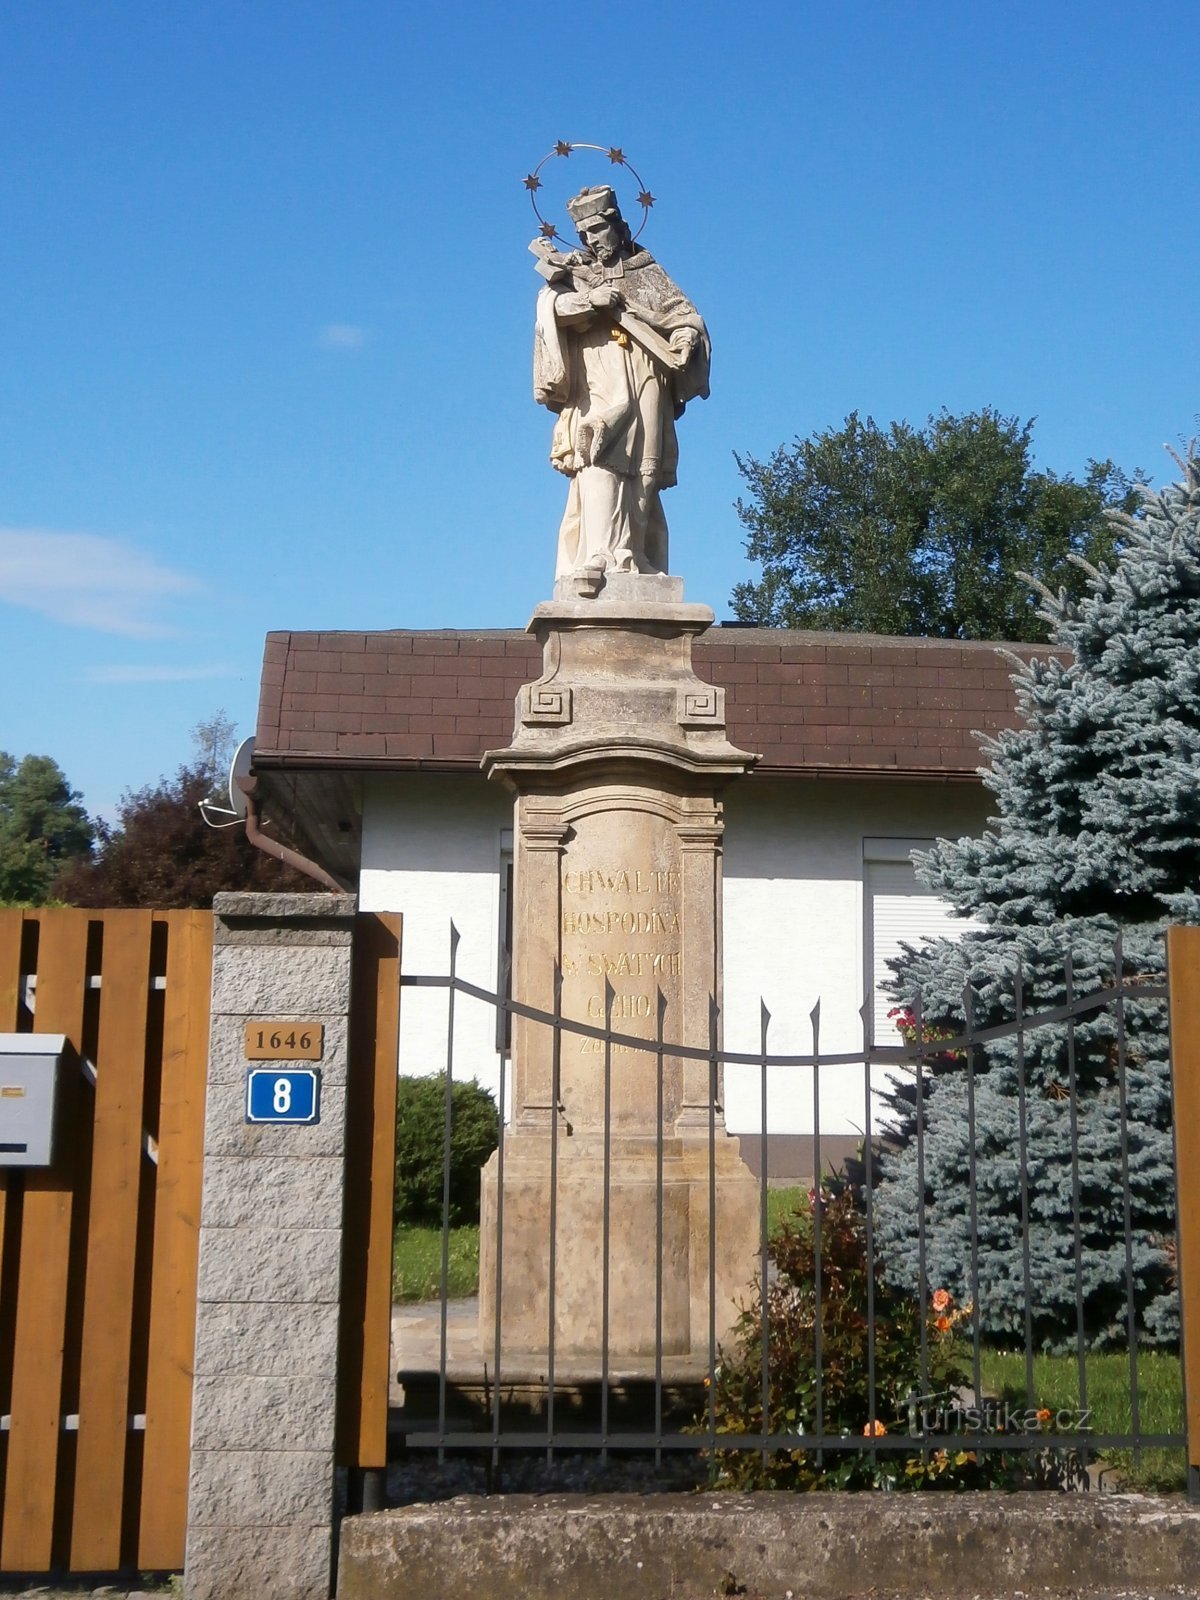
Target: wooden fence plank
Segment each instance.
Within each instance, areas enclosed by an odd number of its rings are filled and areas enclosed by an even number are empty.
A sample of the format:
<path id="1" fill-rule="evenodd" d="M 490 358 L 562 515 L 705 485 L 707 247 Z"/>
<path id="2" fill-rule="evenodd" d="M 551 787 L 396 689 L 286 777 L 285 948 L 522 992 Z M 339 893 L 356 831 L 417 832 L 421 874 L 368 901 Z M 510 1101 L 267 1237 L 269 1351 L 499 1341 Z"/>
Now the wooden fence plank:
<path id="1" fill-rule="evenodd" d="M 103 949 L 80 1377 L 79 1414 L 70 1563 L 73 1571 L 106 1571 L 119 1569 L 129 1410 L 129 1378 L 138 1215 L 142 1160 L 143 1105 L 150 984 L 151 912 L 141 910 L 108 910 L 103 913 Z"/>
<path id="2" fill-rule="evenodd" d="M 0 912 L 0 1033 L 17 1031 L 21 993 L 21 952 L 25 922 L 24 913 L 19 910 L 5 909 Z M 3 1281 L 4 1245 L 7 1220 L 7 1205 L 10 1174 L 7 1170 L 0 1174 L 0 1281 Z"/>
<path id="3" fill-rule="evenodd" d="M 17 1031 L 21 994 L 20 958 L 26 916 L 21 910 L 5 909 L 0 911 L 0 1032 Z"/>
<path id="4" fill-rule="evenodd" d="M 351 1022 L 342 1303 L 340 1324 L 337 1458 L 343 1466 L 386 1467 L 390 1334 L 397 1058 L 402 918 L 393 914 L 361 914 L 356 920 Z"/>
<path id="5" fill-rule="evenodd" d="M 1178 1223 L 1178 1267 L 1181 1295 L 1182 1349 L 1187 1410 L 1188 1463 L 1200 1468 L 1200 927 L 1169 927 L 1167 945 L 1171 1051 L 1171 1068 L 1176 1156 Z"/>
<path id="6" fill-rule="evenodd" d="M 138 1565 L 149 1570 L 181 1569 L 184 1555 L 196 1307 L 195 1303 L 212 956 L 212 914 L 205 910 L 161 913 L 155 920 L 167 923 L 168 935 L 158 1158 L 153 1249 L 143 1475 Z"/>
<path id="7" fill-rule="evenodd" d="M 63 1366 L 72 1205 L 74 1135 L 80 1100 L 78 1076 L 70 1075 L 64 1087 L 56 1160 L 51 1168 L 26 1171 L 13 1360 L 11 1414 L 2 1534 L 0 1538 L 0 1570 L 42 1572 L 51 1567 L 56 1478 L 60 1437 Z M 84 1007 L 89 913 L 72 910 L 39 912 L 40 932 L 34 1031 L 66 1034 L 77 1050 L 80 1046 Z"/>

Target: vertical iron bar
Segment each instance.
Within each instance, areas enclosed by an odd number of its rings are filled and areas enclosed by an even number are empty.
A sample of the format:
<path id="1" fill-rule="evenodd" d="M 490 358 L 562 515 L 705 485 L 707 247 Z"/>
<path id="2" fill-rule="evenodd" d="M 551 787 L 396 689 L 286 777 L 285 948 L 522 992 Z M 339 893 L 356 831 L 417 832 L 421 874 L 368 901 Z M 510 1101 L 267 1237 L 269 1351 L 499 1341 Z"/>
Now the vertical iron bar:
<path id="1" fill-rule="evenodd" d="M 869 997 L 860 1010 L 863 1032 L 864 1076 L 864 1194 L 867 1270 L 866 1295 L 867 1329 L 868 1438 L 873 1442 L 873 1460 L 878 1460 L 878 1451 L 874 1447 L 878 1405 L 876 1386 L 875 1265 L 875 1245 L 873 1231 L 873 1111 L 870 1049 L 873 1036 L 871 1002 Z"/>
<path id="2" fill-rule="evenodd" d="M 917 1179 L 918 1273 L 918 1304 L 920 1323 L 920 1362 L 919 1371 L 922 1413 L 921 1428 L 923 1461 L 929 1461 L 929 1450 L 924 1425 L 924 1408 L 928 1407 L 930 1396 L 930 1381 L 928 1335 L 928 1312 L 930 1297 L 927 1272 L 924 1130 L 925 1058 L 926 1050 L 923 1017 L 923 999 L 919 994 L 915 999 L 913 1010 L 916 1027 L 917 1058 L 915 1072 Z"/>
<path id="3" fill-rule="evenodd" d="M 456 957 L 460 936 L 456 926 L 451 921 L 447 1026 L 446 1075 L 444 1106 L 444 1124 L 440 1307 L 438 1438 L 437 1458 L 439 1465 L 444 1463 L 445 1453 L 447 1377 L 449 1234 L 453 1064 L 455 999 Z"/>
<path id="4" fill-rule="evenodd" d="M 554 1015 L 552 1044 L 551 1125 L 549 1219 L 547 1406 L 547 1463 L 553 1462 L 555 1420 L 556 1281 L 558 1149 L 561 1085 L 562 991 L 563 974 L 560 964 L 556 959 L 553 976 Z"/>
<path id="5" fill-rule="evenodd" d="M 715 996 L 709 995 L 709 1043 L 710 1047 L 709 1072 L 708 1262 L 708 1403 L 710 1444 L 715 1444 L 716 1432 L 716 1230 L 715 1127 L 718 1069 L 718 1016 Z"/>
<path id="6" fill-rule="evenodd" d="M 502 1053 L 500 1058 L 499 1077 L 499 1095 L 500 1111 L 497 1153 L 497 1196 L 495 1250 L 496 1254 L 493 1360 L 493 1416 L 492 1467 L 498 1470 L 500 1463 L 499 1432 L 500 1426 L 503 1243 L 504 1239 L 504 1189 L 505 1132 L 504 1113 L 507 1057 Z"/>
<path id="7" fill-rule="evenodd" d="M 975 1409 L 981 1410 L 983 1405 L 981 1367 L 981 1310 L 979 1302 L 979 1253 L 977 1175 L 977 1131 L 975 1094 L 976 1048 L 974 1040 L 973 994 L 969 983 L 963 988 L 963 1003 L 967 1064 L 968 1158 L 969 1223 L 970 1229 L 970 1286 L 972 1309 L 972 1368 Z"/>
<path id="8" fill-rule="evenodd" d="M 611 1148 L 611 1098 L 612 1012 L 614 989 L 606 977 L 604 993 L 605 1028 L 604 1051 L 603 1151 L 602 1290 L 601 1413 L 601 1463 L 607 1464 L 609 1392 L 610 1260 Z"/>
<path id="9" fill-rule="evenodd" d="M 1016 1024 L 1016 1048 L 1018 1079 L 1018 1149 L 1024 1307 L 1024 1336 L 1026 1379 L 1026 1409 L 1032 1409 L 1034 1402 L 1034 1360 L 1032 1322 L 1032 1288 L 1028 1159 L 1027 1098 L 1025 1047 L 1023 972 L 1018 961 L 1014 982 L 1014 1016 Z"/>
<path id="10" fill-rule="evenodd" d="M 1075 989 L 1072 953 L 1068 949 L 1064 962 L 1064 982 L 1066 1003 L 1069 1009 L 1067 1024 L 1067 1052 L 1072 1206 L 1076 1315 L 1076 1346 L 1080 1416 L 1087 1413 L 1087 1385 L 1082 1248 L 1081 1190 L 1079 1166 L 1079 1138 L 1077 1092 L 1076 1031 L 1074 1014 L 1070 1011 L 1075 999 Z M 1081 1464 L 1086 1470 L 1088 1458 L 1086 1443 L 1080 1445 Z"/>
<path id="11" fill-rule="evenodd" d="M 1186 1439 L 1186 1493 L 1190 1503 L 1200 1502 L 1200 1426 L 1193 1410 L 1197 1398 L 1194 1374 L 1197 1353 L 1195 1337 L 1200 1320 L 1196 1315 L 1195 1184 L 1196 1161 L 1192 1157 L 1196 1128 L 1197 1041 L 1196 995 L 1200 992 L 1197 934 L 1195 928 L 1177 925 L 1167 928 L 1166 937 L 1170 1079 L 1172 1102 L 1172 1148 L 1175 1176 L 1175 1228 L 1180 1325 L 1180 1359 Z M 1188 1156 L 1186 1168 L 1180 1154 L 1182 1137 Z"/>
<path id="12" fill-rule="evenodd" d="M 814 1303 L 815 1429 L 819 1437 L 824 1431 L 823 1376 L 822 1238 L 823 1209 L 820 1137 L 819 1036 L 821 1003 L 819 998 L 810 1014 L 813 1046 L 813 1203 L 812 1207 L 815 1299 Z M 818 1466 L 823 1465 L 823 1450 L 818 1446 L 816 1457 Z"/>
<path id="13" fill-rule="evenodd" d="M 768 1455 L 766 1440 L 770 1433 L 770 1398 L 769 1375 L 770 1328 L 768 1266 L 769 1229 L 768 1206 L 768 1083 L 767 1050 L 770 1014 L 760 995 L 760 1056 L 761 1078 L 760 1119 L 760 1286 L 761 1310 L 761 1406 L 762 1410 L 761 1433 L 762 1437 L 761 1458 L 765 1467 Z"/>
<path id="14" fill-rule="evenodd" d="M 1119 931 L 1114 944 L 1115 1019 L 1117 1030 L 1117 1059 L 1126 1297 L 1126 1324 L 1130 1370 L 1129 1379 L 1134 1458 L 1135 1466 L 1140 1466 L 1142 1457 L 1140 1441 L 1140 1403 L 1137 1352 L 1138 1348 L 1133 1257 L 1132 1203 L 1129 1162 L 1128 1101 L 1123 955 L 1123 940 Z"/>
<path id="15" fill-rule="evenodd" d="M 655 1349 L 654 1427 L 655 1431 L 655 1466 L 660 1468 L 662 1459 L 663 1409 L 663 1378 L 662 1367 L 663 1345 L 664 1155 L 664 1043 L 667 1000 L 660 984 L 657 990 L 655 1053 L 657 1089 L 656 1161 Z"/>

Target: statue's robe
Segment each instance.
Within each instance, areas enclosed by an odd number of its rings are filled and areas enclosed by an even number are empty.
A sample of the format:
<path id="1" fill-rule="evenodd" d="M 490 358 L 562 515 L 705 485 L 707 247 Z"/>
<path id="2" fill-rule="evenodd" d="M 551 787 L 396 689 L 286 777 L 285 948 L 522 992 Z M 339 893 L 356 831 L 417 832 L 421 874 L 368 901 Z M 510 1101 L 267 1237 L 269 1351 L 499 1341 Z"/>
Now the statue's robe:
<path id="1" fill-rule="evenodd" d="M 577 256 L 555 259 L 558 269 L 538 298 L 534 367 L 535 399 L 558 413 L 551 444 L 551 464 L 570 478 L 567 508 L 560 528 L 556 575 L 563 576 L 599 560 L 612 571 L 666 572 L 667 528 L 659 492 L 676 484 L 678 449 L 675 422 L 689 399 L 708 395 L 710 344 L 702 317 L 648 253 L 637 249 L 631 256 L 606 268 Z M 699 337 L 689 359 L 671 363 L 639 342 L 635 311 L 626 312 L 620 326 L 615 313 L 592 309 L 586 290 L 610 282 L 632 308 L 642 304 L 655 313 L 659 347 L 668 345 L 673 332 L 688 327 Z"/>

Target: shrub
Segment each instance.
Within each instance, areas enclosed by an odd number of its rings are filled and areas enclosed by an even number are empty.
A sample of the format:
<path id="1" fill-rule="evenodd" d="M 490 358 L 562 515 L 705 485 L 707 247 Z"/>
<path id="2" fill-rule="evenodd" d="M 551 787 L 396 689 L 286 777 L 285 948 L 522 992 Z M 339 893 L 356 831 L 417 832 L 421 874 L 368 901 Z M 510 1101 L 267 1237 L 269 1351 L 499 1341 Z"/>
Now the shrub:
<path id="1" fill-rule="evenodd" d="M 846 1450 L 826 1453 L 823 1462 L 805 1450 L 717 1450 L 713 1464 L 715 1481 L 742 1489 L 891 1488 L 956 1488 L 1069 1481 L 1071 1464 L 1050 1448 L 1028 1461 L 1001 1453 L 957 1448 L 953 1434 L 930 1435 L 925 1447 L 914 1437 L 912 1453 L 856 1450 L 850 1442 L 872 1432 L 868 1375 L 868 1271 L 865 1218 L 852 1188 L 822 1195 L 819 1322 L 822 1378 L 820 1432 L 846 1438 Z M 886 1282 L 878 1260 L 873 1274 L 875 1435 L 911 1431 L 919 1413 L 948 1399 L 950 1411 L 968 1376 L 962 1334 L 972 1315 L 971 1306 L 956 1306 L 948 1290 L 936 1290 L 927 1306 Z M 773 1266 L 766 1293 L 769 1346 L 769 1432 L 818 1432 L 816 1384 L 817 1282 L 812 1215 L 799 1214 L 782 1222 L 768 1249 Z M 713 1401 L 717 1433 L 757 1433 L 763 1429 L 762 1378 L 763 1294 L 761 1281 L 738 1321 L 733 1350 L 722 1351 L 714 1382 Z M 922 1385 L 920 1348 L 923 1318 L 928 1352 L 928 1387 Z"/>
<path id="2" fill-rule="evenodd" d="M 442 1224 L 445 1133 L 446 1077 L 443 1073 L 424 1077 L 402 1076 L 398 1079 L 395 1178 L 395 1221 L 399 1222 Z M 449 1225 L 478 1224 L 480 1217 L 480 1170 L 499 1141 L 499 1121 L 495 1102 L 488 1091 L 473 1080 L 453 1082 L 451 1093 Z"/>

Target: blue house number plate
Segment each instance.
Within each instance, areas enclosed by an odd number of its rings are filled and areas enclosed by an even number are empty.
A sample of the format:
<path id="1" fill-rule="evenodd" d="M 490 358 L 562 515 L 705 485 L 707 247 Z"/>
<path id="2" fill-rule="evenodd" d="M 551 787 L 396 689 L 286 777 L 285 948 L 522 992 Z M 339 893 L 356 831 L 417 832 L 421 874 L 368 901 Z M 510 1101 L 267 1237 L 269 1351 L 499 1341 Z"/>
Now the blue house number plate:
<path id="1" fill-rule="evenodd" d="M 319 1072 L 315 1069 L 249 1069 L 247 1077 L 246 1122 L 253 1123 L 313 1124 L 319 1121 Z"/>

